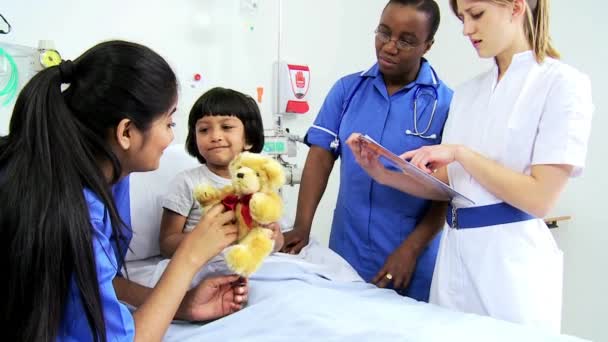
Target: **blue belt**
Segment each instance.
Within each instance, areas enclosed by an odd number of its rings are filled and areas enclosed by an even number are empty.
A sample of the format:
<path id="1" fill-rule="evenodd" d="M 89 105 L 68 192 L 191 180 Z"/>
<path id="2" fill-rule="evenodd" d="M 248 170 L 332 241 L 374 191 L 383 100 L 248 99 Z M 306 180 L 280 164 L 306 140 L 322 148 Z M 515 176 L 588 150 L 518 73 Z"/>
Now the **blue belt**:
<path id="1" fill-rule="evenodd" d="M 482 206 L 462 208 L 456 208 L 449 204 L 446 216 L 446 220 L 449 226 L 453 228 L 460 229 L 476 228 L 496 225 L 536 219 L 536 217 L 529 214 L 506 203 L 503 202 L 495 204 Z"/>

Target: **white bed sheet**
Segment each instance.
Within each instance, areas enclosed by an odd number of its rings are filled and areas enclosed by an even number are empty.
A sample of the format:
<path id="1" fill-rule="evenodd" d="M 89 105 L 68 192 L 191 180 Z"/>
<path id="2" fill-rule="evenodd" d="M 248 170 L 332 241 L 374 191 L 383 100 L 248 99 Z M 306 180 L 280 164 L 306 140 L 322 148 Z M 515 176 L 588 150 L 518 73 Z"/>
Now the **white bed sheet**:
<path id="1" fill-rule="evenodd" d="M 380 289 L 364 282 L 344 260 L 327 248 L 313 242 L 297 256 L 278 253 L 270 256 L 258 272 L 250 278 L 250 293 L 248 306 L 236 313 L 215 321 L 206 323 L 192 323 L 176 322 L 170 326 L 164 340 L 169 341 L 380 341 L 551 341 L 583 341 L 574 337 L 550 334 L 533 328 L 476 315 L 456 312 L 401 296 L 390 290 Z M 153 286 L 166 266 L 167 261 L 156 259 L 128 263 L 130 278 L 144 285 Z M 201 272 L 193 282 L 207 275 L 225 272 L 225 266 L 221 260 L 215 260 Z"/>

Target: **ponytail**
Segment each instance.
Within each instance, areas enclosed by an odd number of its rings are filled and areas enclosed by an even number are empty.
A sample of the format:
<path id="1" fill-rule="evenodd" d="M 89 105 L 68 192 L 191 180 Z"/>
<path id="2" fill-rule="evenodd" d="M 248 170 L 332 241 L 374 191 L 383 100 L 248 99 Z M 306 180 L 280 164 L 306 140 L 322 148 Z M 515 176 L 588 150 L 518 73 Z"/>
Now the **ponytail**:
<path id="1" fill-rule="evenodd" d="M 1 257 L 3 269 L 8 271 L 8 280 L 2 283 L 0 292 L 5 296 L 1 317 L 8 328 L 8 340 L 33 341 L 55 341 L 67 301 L 71 282 L 75 281 L 80 291 L 80 298 L 95 340 L 106 341 L 106 336 L 93 250 L 91 226 L 82 186 L 87 183 L 104 196 L 107 203 L 111 202 L 101 174 L 83 144 L 78 123 L 74 118 L 64 100 L 61 91 L 61 73 L 57 66 L 42 71 L 33 77 L 18 97 L 10 124 L 10 135 L 4 139 L 0 153 L 0 201 L 2 208 L 0 215 L 0 241 L 3 253 L 9 253 Z"/>
<path id="2" fill-rule="evenodd" d="M 535 1 L 527 0 L 526 5 L 527 9 L 526 14 L 526 20 L 524 26 L 528 41 L 532 48 L 536 57 L 537 62 L 540 63 L 547 57 L 559 59 L 561 54 L 553 47 L 549 32 L 549 0 L 539 0 Z"/>

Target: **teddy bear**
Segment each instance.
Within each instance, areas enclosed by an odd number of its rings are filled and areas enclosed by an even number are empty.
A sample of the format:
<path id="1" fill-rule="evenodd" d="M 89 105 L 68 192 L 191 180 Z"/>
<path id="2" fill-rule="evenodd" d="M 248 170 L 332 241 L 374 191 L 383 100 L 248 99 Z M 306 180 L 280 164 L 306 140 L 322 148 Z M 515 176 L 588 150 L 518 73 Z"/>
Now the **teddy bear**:
<path id="1" fill-rule="evenodd" d="M 260 267 L 263 261 L 273 251 L 274 243 L 271 237 L 273 232 L 264 226 L 277 221 L 281 218 L 283 210 L 283 202 L 277 191 L 285 184 L 285 175 L 281 164 L 271 157 L 249 152 L 242 152 L 235 157 L 229 165 L 229 171 L 231 178 L 231 184 L 220 189 L 207 184 L 198 185 L 194 190 L 194 197 L 200 203 L 204 210 L 216 204 L 221 203 L 228 209 L 235 211 L 238 230 L 238 238 L 237 243 L 228 249 L 225 256 L 228 267 L 237 274 L 248 277 Z"/>

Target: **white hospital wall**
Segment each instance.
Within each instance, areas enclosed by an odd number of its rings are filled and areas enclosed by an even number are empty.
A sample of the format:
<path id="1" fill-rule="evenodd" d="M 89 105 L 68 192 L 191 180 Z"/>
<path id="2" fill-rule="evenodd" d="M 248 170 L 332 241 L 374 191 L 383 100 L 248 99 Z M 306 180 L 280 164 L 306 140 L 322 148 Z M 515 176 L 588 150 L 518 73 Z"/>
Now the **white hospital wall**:
<path id="1" fill-rule="evenodd" d="M 272 97 L 272 65 L 277 55 L 278 0 L 259 0 L 257 12 L 242 11 L 240 0 L 125 1 L 113 0 L 93 2 L 63 0 L 47 1 L 20 0 L 3 2 L 0 12 L 13 24 L 13 32 L 0 38 L 4 42 L 33 46 L 41 39 L 53 39 L 64 57 L 73 58 L 98 41 L 116 38 L 131 40 L 146 44 L 165 56 L 176 70 L 181 82 L 180 102 L 177 114 L 176 142 L 184 142 L 188 110 L 200 93 L 212 86 L 219 85 L 236 88 L 255 97 L 255 86 L 262 85 L 266 89 L 261 107 L 266 125 L 271 125 Z M 563 54 L 563 59 L 590 75 L 594 86 L 595 117 L 588 158 L 588 168 L 583 177 L 572 181 L 555 210 L 554 215 L 572 215 L 573 219 L 552 232 L 565 253 L 564 311 L 563 332 L 599 341 L 608 341 L 608 333 L 603 326 L 607 313 L 608 301 L 603 293 L 608 287 L 608 255 L 602 247 L 608 245 L 608 231 L 603 227 L 601 199 L 608 188 L 602 173 L 606 166 L 601 149 L 607 142 L 599 127 L 606 127 L 605 109 L 608 105 L 603 82 L 607 80 L 602 62 L 608 58 L 602 33 L 608 31 L 604 17 L 608 8 L 603 0 L 570 1 L 554 0 L 552 12 L 552 29 L 554 41 Z M 340 76 L 366 68 L 374 62 L 373 33 L 385 0 L 283 0 L 282 58 L 290 62 L 308 64 L 312 72 L 310 95 L 311 113 L 302 116 L 286 118 L 285 124 L 294 133 L 303 135 L 312 121 L 330 87 Z M 451 87 L 484 70 L 491 62 L 477 59 L 475 53 L 461 33 L 461 24 L 453 17 L 445 0 L 439 0 L 443 17 L 434 48 L 427 56 L 440 75 Z M 323 243 L 327 243 L 338 183 L 338 172 L 333 172 L 328 188 L 315 217 L 313 235 Z M 298 187 L 286 189 L 289 212 L 294 213 Z M 191 88 L 193 73 L 202 73 L 203 83 Z M 297 161 L 302 166 L 308 149 L 300 146 Z M 1 120 L 10 114 L 7 108 L 0 108 Z"/>
<path id="2" fill-rule="evenodd" d="M 22 0 L 18 1 L 4 1 L 0 10 L 13 26 L 13 30 L 9 35 L 1 36 L 2 42 L 33 46 L 37 46 L 39 39 L 51 39 L 64 58 L 74 58 L 99 41 L 114 39 L 130 40 L 149 46 L 166 58 L 177 73 L 181 87 L 177 114 L 176 143 L 185 141 L 188 110 L 203 90 L 216 86 L 234 87 L 254 97 L 258 84 L 266 87 L 265 101 L 260 105 L 263 112 L 270 113 L 268 90 L 271 84 L 271 67 L 276 54 L 277 6 L 259 6 L 259 10 L 254 12 L 242 10 L 240 1 L 212 0 L 187 0 L 171 2 L 159 0 L 145 1 L 141 0 L 125 1 L 81 1 L 69 0 L 47 1 Z M 197 73 L 202 74 L 202 82 L 193 82 L 193 76 Z M 6 108 L 2 108 L 1 115 L 7 115 Z"/>

